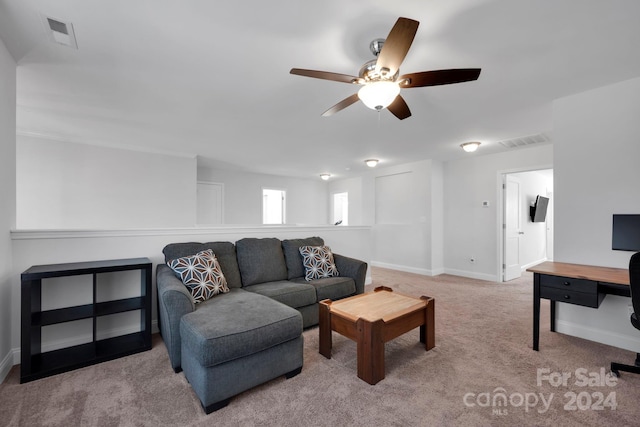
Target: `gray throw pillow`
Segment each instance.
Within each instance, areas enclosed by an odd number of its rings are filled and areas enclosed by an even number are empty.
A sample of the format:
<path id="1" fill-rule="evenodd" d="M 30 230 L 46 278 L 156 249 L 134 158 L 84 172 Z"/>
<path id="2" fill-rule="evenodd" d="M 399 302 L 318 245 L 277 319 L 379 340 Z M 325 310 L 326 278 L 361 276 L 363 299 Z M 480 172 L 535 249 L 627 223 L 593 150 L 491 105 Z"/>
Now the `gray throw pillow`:
<path id="1" fill-rule="evenodd" d="M 289 280 L 305 276 L 305 269 L 303 265 L 303 258 L 298 249 L 303 246 L 324 246 L 324 240 L 319 237 L 307 237 L 309 238 L 295 239 L 287 239 L 282 241 L 282 246 L 286 262 L 288 273 L 288 278 Z"/>

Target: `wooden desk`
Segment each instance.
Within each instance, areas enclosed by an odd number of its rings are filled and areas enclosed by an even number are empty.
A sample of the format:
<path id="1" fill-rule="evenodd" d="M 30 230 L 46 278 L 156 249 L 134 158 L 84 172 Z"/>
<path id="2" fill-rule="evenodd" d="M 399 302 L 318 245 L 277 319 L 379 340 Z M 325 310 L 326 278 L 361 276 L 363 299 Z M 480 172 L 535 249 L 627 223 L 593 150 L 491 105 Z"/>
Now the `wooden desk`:
<path id="1" fill-rule="evenodd" d="M 550 299 L 550 330 L 555 332 L 555 313 L 557 301 L 585 306 L 597 309 L 607 294 L 630 297 L 629 276 L 628 269 L 623 269 L 555 262 L 544 262 L 526 270 L 534 273 L 533 322 L 533 349 L 539 351 L 539 336 L 540 298 Z"/>

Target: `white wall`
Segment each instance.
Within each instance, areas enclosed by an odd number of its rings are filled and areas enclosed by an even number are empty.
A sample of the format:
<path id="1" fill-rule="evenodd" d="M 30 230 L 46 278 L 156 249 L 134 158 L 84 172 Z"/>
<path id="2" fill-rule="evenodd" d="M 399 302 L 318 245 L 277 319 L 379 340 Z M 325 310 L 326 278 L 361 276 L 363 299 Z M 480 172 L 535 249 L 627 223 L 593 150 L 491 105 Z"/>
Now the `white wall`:
<path id="1" fill-rule="evenodd" d="M 462 276 L 495 281 L 500 281 L 498 229 L 502 206 L 500 198 L 501 174 L 511 172 L 549 168 L 554 164 L 552 144 L 541 145 L 515 149 L 498 154 L 484 155 L 478 152 L 462 159 L 451 161 L 444 164 L 444 258 L 445 272 Z M 489 201 L 489 207 L 483 207 L 482 201 Z M 475 258 L 475 263 L 470 262 L 471 257 Z"/>
<path id="2" fill-rule="evenodd" d="M 247 224 L 251 225 L 262 224 L 262 188 L 286 190 L 286 224 L 329 224 L 329 201 L 328 184 L 320 179 L 312 180 L 273 175 L 259 174 L 202 167 L 197 167 L 197 181 L 224 183 L 224 216 L 225 224 Z"/>
<path id="3" fill-rule="evenodd" d="M 196 225 L 196 159 L 159 154 L 102 147 L 27 136 L 17 136 L 17 228 L 22 229 L 59 229 L 189 227 Z"/>
<path id="4" fill-rule="evenodd" d="M 498 259 L 498 221 L 501 207 L 498 192 L 502 173 L 549 168 L 553 166 L 553 147 L 548 144 L 483 156 L 479 152 L 462 159 L 445 163 L 430 160 L 371 170 L 359 177 L 330 182 L 328 193 L 349 192 L 349 224 L 372 225 L 372 264 L 427 275 L 436 275 L 444 272 L 489 280 L 499 280 Z M 395 193 L 390 196 L 398 199 L 387 201 L 393 205 L 387 213 L 375 196 L 387 184 L 391 185 Z M 533 261 L 541 249 L 536 246 L 526 258 Z M 389 219 L 397 209 L 401 211 L 395 221 Z M 381 208 L 384 218 L 376 218 L 376 210 Z M 490 205 L 487 209 L 480 206 L 485 199 Z M 528 224 L 539 228 L 544 231 L 544 224 Z M 473 265 L 469 261 L 471 255 L 477 260 Z M 402 184 L 394 188 L 392 180 Z M 546 184 L 539 188 L 546 193 Z"/>
<path id="5" fill-rule="evenodd" d="M 444 273 L 444 184 L 444 165 L 436 161 L 431 161 L 430 192 L 430 211 L 431 216 L 430 223 L 431 228 L 430 232 L 431 238 L 431 269 L 433 276 Z"/>
<path id="6" fill-rule="evenodd" d="M 631 253 L 611 250 L 611 227 L 613 213 L 640 213 L 640 119 L 640 77 L 558 100 L 554 103 L 554 143 L 555 235 L 555 261 L 627 268 Z M 559 331 L 640 352 L 640 333 L 630 325 L 628 310 L 629 298 L 607 296 L 598 310 L 560 303 L 557 315 Z"/>
<path id="7" fill-rule="evenodd" d="M 571 262 L 627 268 L 631 253 L 611 250 L 611 236 L 612 214 L 617 213 L 640 213 L 640 119 L 640 78 L 638 78 L 558 100 L 554 104 L 554 114 L 556 142 L 553 154 L 556 160 L 555 177 L 556 207 L 555 213 L 556 229 L 556 257 L 558 261 Z"/>
<path id="8" fill-rule="evenodd" d="M 345 191 L 349 193 L 349 224 L 357 224 L 372 225 L 372 265 L 428 275 L 440 274 L 444 269 L 442 262 L 442 203 L 443 193 L 442 166 L 438 161 L 426 160 L 389 167 L 377 167 L 367 172 L 360 177 L 332 182 L 329 190 L 331 194 Z"/>
<path id="9" fill-rule="evenodd" d="M 12 251 L 9 231 L 15 227 L 16 203 L 15 153 L 16 109 L 16 64 L 6 48 L 3 42 L 0 38 L 0 199 L 1 203 L 0 208 L 0 382 L 4 379 L 14 361 L 10 357 L 12 326 L 11 308 L 12 304 Z"/>

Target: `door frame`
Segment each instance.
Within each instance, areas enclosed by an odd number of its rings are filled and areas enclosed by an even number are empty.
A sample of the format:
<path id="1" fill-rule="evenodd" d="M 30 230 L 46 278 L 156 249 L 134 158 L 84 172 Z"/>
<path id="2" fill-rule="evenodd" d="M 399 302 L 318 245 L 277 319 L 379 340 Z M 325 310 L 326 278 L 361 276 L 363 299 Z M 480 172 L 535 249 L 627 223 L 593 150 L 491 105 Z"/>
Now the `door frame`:
<path id="1" fill-rule="evenodd" d="M 527 167 L 499 170 L 497 171 L 496 184 L 497 197 L 496 199 L 498 202 L 496 208 L 497 213 L 496 217 L 497 241 L 497 263 L 496 267 L 498 282 L 504 282 L 504 270 L 502 266 L 504 262 L 504 231 L 503 227 L 504 221 L 504 215 L 505 203 L 503 189 L 504 180 L 508 174 L 527 172 L 533 172 L 541 170 L 553 169 L 553 164 L 547 164 L 531 167 Z"/>

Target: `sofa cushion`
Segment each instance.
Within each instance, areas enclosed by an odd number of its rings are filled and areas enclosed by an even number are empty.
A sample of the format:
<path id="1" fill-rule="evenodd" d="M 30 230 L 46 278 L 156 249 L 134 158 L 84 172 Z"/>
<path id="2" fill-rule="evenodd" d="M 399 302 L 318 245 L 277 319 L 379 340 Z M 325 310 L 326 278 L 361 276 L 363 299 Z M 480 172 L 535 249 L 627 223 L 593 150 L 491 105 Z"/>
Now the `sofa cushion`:
<path id="1" fill-rule="evenodd" d="M 324 240 L 319 237 L 307 237 L 309 238 L 297 239 L 288 239 L 282 240 L 282 246 L 288 272 L 288 279 L 290 280 L 296 278 L 305 276 L 305 270 L 303 264 L 303 258 L 299 251 L 300 246 L 324 246 Z"/>
<path id="2" fill-rule="evenodd" d="M 303 263 L 305 270 L 305 279 L 308 281 L 316 279 L 337 276 L 339 275 L 337 268 L 336 268 L 332 252 L 328 246 L 301 246 L 299 251 L 303 258 Z"/>
<path id="3" fill-rule="evenodd" d="M 263 295 L 271 298 L 290 307 L 297 308 L 316 303 L 317 302 L 316 289 L 311 285 L 303 280 L 302 282 L 286 281 L 279 281 L 263 283 L 244 287 L 245 290 Z"/>
<path id="4" fill-rule="evenodd" d="M 196 311 L 183 316 L 180 323 L 180 332 L 183 348 L 188 349 L 202 366 L 209 367 L 256 353 L 296 338 L 302 334 L 302 315 L 296 310 L 267 297 L 240 289 L 233 289 L 228 293 L 200 304 Z"/>
<path id="5" fill-rule="evenodd" d="M 174 259 L 193 255 L 207 249 L 211 249 L 216 256 L 227 282 L 228 288 L 240 288 L 242 285 L 240 273 L 236 257 L 236 250 L 234 244 L 230 242 L 211 242 L 205 243 L 190 242 L 186 243 L 176 243 L 170 244 L 164 247 L 163 251 L 166 263 Z"/>
<path id="6" fill-rule="evenodd" d="M 222 272 L 219 264 L 211 248 L 192 256 L 179 258 L 169 261 L 169 266 L 180 278 L 191 294 L 196 304 L 207 300 L 218 294 L 229 292 L 226 280 Z"/>
<path id="7" fill-rule="evenodd" d="M 276 238 L 245 238 L 236 242 L 237 259 L 243 286 L 248 286 L 260 283 L 283 280 L 287 280 L 287 269 L 280 240 Z"/>
<path id="8" fill-rule="evenodd" d="M 334 301 L 343 298 L 356 294 L 356 288 L 354 280 L 348 277 L 341 276 L 343 277 L 334 277 L 318 279 L 309 282 L 302 278 L 292 280 L 291 282 L 308 284 L 314 287 L 315 289 L 318 301 L 329 299 Z"/>

